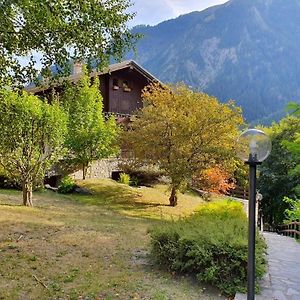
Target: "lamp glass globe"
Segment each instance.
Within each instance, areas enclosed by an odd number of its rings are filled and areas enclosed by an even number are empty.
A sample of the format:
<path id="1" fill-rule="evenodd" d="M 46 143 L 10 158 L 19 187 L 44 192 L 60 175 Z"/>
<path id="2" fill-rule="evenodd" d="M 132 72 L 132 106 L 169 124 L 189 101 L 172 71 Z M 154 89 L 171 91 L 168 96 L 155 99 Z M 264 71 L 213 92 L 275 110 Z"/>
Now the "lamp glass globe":
<path id="1" fill-rule="evenodd" d="M 248 129 L 242 133 L 239 137 L 237 141 L 236 147 L 237 155 L 239 158 L 245 162 L 259 163 L 265 160 L 269 155 L 271 151 L 272 146 L 271 141 L 268 135 L 262 131 L 257 129 Z"/>

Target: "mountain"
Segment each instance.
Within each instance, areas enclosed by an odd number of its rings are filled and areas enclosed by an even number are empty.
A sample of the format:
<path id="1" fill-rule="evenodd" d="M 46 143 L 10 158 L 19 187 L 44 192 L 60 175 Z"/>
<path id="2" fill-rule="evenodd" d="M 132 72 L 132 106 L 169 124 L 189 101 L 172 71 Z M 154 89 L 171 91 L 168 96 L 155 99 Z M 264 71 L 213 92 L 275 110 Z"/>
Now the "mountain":
<path id="1" fill-rule="evenodd" d="M 250 122 L 257 120 L 268 120 L 277 119 L 284 114 L 285 104 L 290 101 L 300 101 L 300 0 L 232 0 L 227 3 L 209 8 L 201 12 L 193 12 L 168 21 L 163 22 L 155 26 L 138 26 L 133 28 L 133 32 L 140 32 L 144 37 L 137 43 L 137 56 L 130 55 L 163 82 L 183 82 L 194 88 L 215 96 L 223 102 L 233 98 L 243 109 L 246 120 Z"/>

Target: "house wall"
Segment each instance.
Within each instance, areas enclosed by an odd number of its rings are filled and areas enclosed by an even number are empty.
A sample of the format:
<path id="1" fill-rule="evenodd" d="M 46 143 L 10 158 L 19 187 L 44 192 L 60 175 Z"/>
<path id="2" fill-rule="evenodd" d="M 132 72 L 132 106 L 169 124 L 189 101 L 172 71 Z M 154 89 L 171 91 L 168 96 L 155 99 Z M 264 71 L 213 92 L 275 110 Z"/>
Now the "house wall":
<path id="1" fill-rule="evenodd" d="M 116 73 L 111 75 L 109 79 L 109 112 L 114 112 L 126 114 L 130 114 L 136 110 L 142 107 L 141 92 L 145 85 L 143 85 L 131 78 L 126 76 L 125 74 L 120 74 Z M 114 80 L 118 81 L 118 86 L 114 86 Z M 124 81 L 128 83 L 128 87 L 123 86 Z"/>
<path id="2" fill-rule="evenodd" d="M 109 110 L 109 76 L 108 74 L 104 74 L 99 77 L 100 82 L 100 86 L 101 94 L 103 98 L 103 108 L 104 112 L 108 112 Z"/>
<path id="3" fill-rule="evenodd" d="M 104 159 L 96 161 L 94 161 L 87 171 L 86 179 L 96 179 L 107 178 L 111 178 L 112 172 L 116 172 L 119 171 L 118 165 L 120 161 L 119 159 L 115 158 L 111 158 L 107 159 Z M 79 170 L 74 173 L 70 175 L 73 179 L 82 179 L 83 173 L 82 175 L 82 170 Z"/>

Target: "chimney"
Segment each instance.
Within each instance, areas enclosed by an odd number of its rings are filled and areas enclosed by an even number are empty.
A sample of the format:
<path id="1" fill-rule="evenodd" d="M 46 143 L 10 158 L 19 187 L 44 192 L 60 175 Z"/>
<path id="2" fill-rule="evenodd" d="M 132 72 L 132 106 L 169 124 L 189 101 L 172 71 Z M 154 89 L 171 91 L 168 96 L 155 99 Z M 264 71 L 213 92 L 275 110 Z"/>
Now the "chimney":
<path id="1" fill-rule="evenodd" d="M 75 61 L 73 65 L 73 73 L 71 74 L 76 75 L 82 74 L 82 63 L 79 61 Z"/>

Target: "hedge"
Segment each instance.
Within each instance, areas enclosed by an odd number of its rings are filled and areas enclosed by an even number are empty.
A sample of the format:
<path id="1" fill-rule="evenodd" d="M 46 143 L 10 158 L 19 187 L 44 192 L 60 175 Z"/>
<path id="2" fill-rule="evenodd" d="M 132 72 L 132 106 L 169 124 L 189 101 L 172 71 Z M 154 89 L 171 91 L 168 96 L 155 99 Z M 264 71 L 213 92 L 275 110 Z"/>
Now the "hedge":
<path id="1" fill-rule="evenodd" d="M 151 241 L 151 256 L 156 263 L 162 267 L 166 268 L 173 272 L 184 273 L 195 275 L 198 280 L 202 282 L 208 283 L 220 289 L 225 295 L 234 295 L 237 291 L 245 293 L 247 278 L 247 218 L 245 213 L 241 204 L 237 202 L 224 200 L 210 203 L 201 206 L 192 216 L 167 223 L 163 226 L 157 226 L 150 229 Z M 257 234 L 256 243 L 256 273 L 257 279 L 261 278 L 265 271 L 265 262 L 264 255 L 266 248 L 265 242 Z"/>

